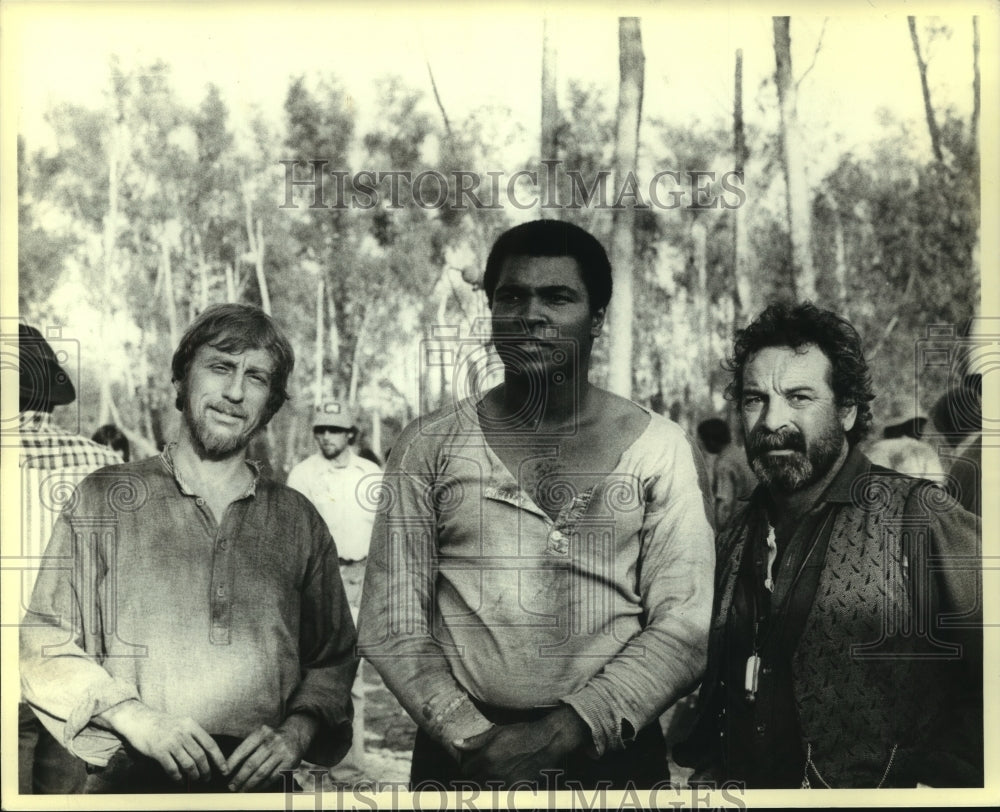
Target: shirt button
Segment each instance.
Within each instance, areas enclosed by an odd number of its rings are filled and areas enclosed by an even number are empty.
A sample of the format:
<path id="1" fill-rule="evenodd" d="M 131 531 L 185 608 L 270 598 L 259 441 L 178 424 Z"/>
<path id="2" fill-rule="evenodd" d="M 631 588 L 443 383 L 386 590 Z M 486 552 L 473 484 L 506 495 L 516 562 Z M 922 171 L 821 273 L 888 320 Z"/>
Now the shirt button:
<path id="1" fill-rule="evenodd" d="M 204 499 L 200 497 L 196 499 L 196 504 L 200 506 L 202 506 L 206 503 Z"/>
<path id="2" fill-rule="evenodd" d="M 216 591 L 218 596 L 220 597 L 224 596 L 225 592 L 225 590 L 224 586 L 220 585 L 221 586 L 218 586 Z"/>
<path id="3" fill-rule="evenodd" d="M 220 541 L 218 545 L 220 550 L 224 551 L 228 549 L 228 541 L 224 539 Z"/>
<path id="4" fill-rule="evenodd" d="M 772 669 L 768 666 L 764 666 L 761 670 L 761 674 L 767 675 L 771 673 Z"/>
<path id="5" fill-rule="evenodd" d="M 763 723 L 761 723 L 756 726 L 756 730 L 759 736 L 764 734 L 766 730 L 766 725 Z"/>

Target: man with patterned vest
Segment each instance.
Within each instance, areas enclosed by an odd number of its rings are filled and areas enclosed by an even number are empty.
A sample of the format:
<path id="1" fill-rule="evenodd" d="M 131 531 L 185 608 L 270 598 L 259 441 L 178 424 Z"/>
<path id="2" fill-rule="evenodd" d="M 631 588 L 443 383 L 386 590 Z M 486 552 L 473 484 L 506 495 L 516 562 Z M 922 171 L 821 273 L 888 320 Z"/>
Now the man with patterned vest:
<path id="1" fill-rule="evenodd" d="M 734 782 L 749 788 L 983 786 L 982 621 L 978 520 L 937 486 L 872 464 L 857 448 L 871 424 L 871 381 L 857 332 L 842 317 L 808 304 L 771 306 L 737 336 L 729 366 L 734 375 L 728 394 L 737 403 L 746 436 L 747 458 L 761 484 L 719 538 L 715 601 L 707 671 L 699 697 L 699 719 L 691 737 L 673 753 L 677 762 L 695 767 L 693 783 Z"/>

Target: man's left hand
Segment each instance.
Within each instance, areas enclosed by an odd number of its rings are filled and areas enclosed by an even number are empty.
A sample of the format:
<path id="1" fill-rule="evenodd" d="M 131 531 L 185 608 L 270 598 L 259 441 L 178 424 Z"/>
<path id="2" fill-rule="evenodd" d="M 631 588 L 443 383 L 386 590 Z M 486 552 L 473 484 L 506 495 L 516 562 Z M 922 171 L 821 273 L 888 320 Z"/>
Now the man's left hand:
<path id="1" fill-rule="evenodd" d="M 479 735 L 452 742 L 460 754 L 462 771 L 466 778 L 482 780 L 497 779 L 509 784 L 520 781 L 538 782 L 542 775 L 542 770 L 558 768 L 563 757 L 590 742 L 590 729 L 571 707 L 564 706 L 537 722 L 495 726 Z"/>
<path id="2" fill-rule="evenodd" d="M 273 780 L 283 770 L 290 770 L 298 766 L 316 731 L 317 721 L 304 715 L 292 715 L 276 730 L 264 724 L 244 739 L 228 758 L 226 774 L 230 776 L 229 788 L 236 792 L 252 790 Z"/>

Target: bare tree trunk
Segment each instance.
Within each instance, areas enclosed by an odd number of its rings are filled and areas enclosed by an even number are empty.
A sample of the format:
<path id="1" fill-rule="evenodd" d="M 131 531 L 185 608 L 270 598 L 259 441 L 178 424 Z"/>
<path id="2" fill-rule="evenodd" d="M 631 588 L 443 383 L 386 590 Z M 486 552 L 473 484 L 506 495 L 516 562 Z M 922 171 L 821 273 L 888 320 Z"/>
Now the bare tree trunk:
<path id="1" fill-rule="evenodd" d="M 446 324 L 448 299 L 452 293 L 446 279 L 448 271 L 444 269 L 438 283 L 439 294 L 435 324 L 442 326 Z M 448 366 L 443 363 L 438 364 L 439 374 L 436 382 L 438 391 L 438 406 L 445 406 L 451 379 Z M 439 341 L 436 348 L 441 359 L 445 356 L 445 345 L 444 341 Z"/>
<path id="2" fill-rule="evenodd" d="M 130 444 L 131 459 L 147 458 L 156 454 L 156 444 L 136 430 L 131 428 L 123 419 L 112 398 L 110 402 L 111 421 L 126 437 Z"/>
<path id="3" fill-rule="evenodd" d="M 841 315 L 848 317 L 849 300 L 847 291 L 848 281 L 848 273 L 843 223 L 840 215 L 839 206 L 834 196 L 825 190 L 821 192 L 822 198 L 828 209 L 833 222 L 834 234 L 834 271 L 836 307 Z"/>
<path id="4" fill-rule="evenodd" d="M 790 48 L 790 17 L 773 17 L 773 23 L 776 64 L 775 79 L 781 115 L 783 156 L 792 262 L 796 297 L 805 300 L 816 300 L 816 283 L 811 246 L 810 197 L 805 170 L 805 158 L 797 121 L 797 87 L 793 79 Z"/>
<path id="5" fill-rule="evenodd" d="M 443 269 L 431 292 L 431 299 L 435 304 L 435 311 L 433 319 L 425 329 L 421 348 L 420 387 L 418 408 L 424 412 L 433 411 L 443 404 L 450 378 L 442 360 L 447 354 L 446 342 L 442 340 L 440 330 L 446 326 L 447 304 L 452 291 L 448 279 L 448 269 Z"/>
<path id="6" fill-rule="evenodd" d="M 210 295 L 209 290 L 210 284 L 208 268 L 200 235 L 195 229 L 193 236 L 193 240 L 195 244 L 196 258 L 199 277 L 199 310 L 202 311 L 207 308 L 210 300 Z"/>
<path id="7" fill-rule="evenodd" d="M 544 162 L 558 159 L 557 129 L 558 115 L 556 54 L 550 34 L 550 21 L 547 17 L 543 22 L 542 62 L 541 77 L 541 119 L 540 158 L 542 162 L 539 169 L 539 174 L 541 193 L 541 211 L 543 216 L 548 205 L 558 206 L 559 192 L 557 183 L 551 182 L 552 178 L 549 168 Z"/>
<path id="8" fill-rule="evenodd" d="M 485 297 L 481 296 L 473 296 L 470 307 L 470 331 L 478 340 L 484 352 L 479 356 L 481 360 L 486 357 L 490 340 L 488 329 L 481 329 L 479 325 L 489 324 L 489 312 Z M 487 387 L 486 365 L 482 361 L 465 364 L 465 391 L 471 394 L 484 391 Z M 481 261 L 480 268 L 484 265 L 486 261 Z"/>
<path id="9" fill-rule="evenodd" d="M 160 236 L 160 258 L 164 287 L 164 294 L 171 347 L 178 347 L 180 335 L 176 306 L 170 254 L 170 249 L 164 229 Z"/>
<path id="10" fill-rule="evenodd" d="M 384 459 L 382 445 L 382 430 L 381 411 L 377 405 L 372 409 L 371 416 L 372 427 L 371 432 L 371 446 L 380 459 Z"/>
<path id="11" fill-rule="evenodd" d="M 329 355 L 333 370 L 334 380 L 338 380 L 341 376 L 339 368 L 341 351 L 339 330 L 337 322 L 337 313 L 336 302 L 331 284 L 325 284 L 329 330 Z"/>
<path id="12" fill-rule="evenodd" d="M 155 443 L 152 439 L 151 420 L 148 405 L 148 398 L 139 387 L 131 364 L 126 364 L 123 368 L 124 385 L 127 396 L 127 401 L 131 401 L 136 412 L 137 423 L 138 427 L 133 433 L 141 437 L 155 448 Z M 141 346 L 137 348 L 138 366 L 140 373 L 146 373 L 145 348 Z M 112 398 L 110 402 L 112 415 L 116 425 L 122 428 L 122 422 Z M 141 380 L 146 380 L 144 375 Z"/>
<path id="13" fill-rule="evenodd" d="M 351 374 L 348 393 L 348 402 L 353 408 L 357 400 L 357 391 L 360 379 L 360 365 L 361 351 L 364 346 L 367 328 L 370 316 L 370 307 L 365 307 L 357 334 L 352 359 Z"/>
<path id="14" fill-rule="evenodd" d="M 293 413 L 290 417 L 287 424 L 285 450 L 283 465 L 283 471 L 287 480 L 287 474 L 298 460 L 298 452 L 297 445 L 300 422 L 297 418 L 297 414 Z"/>
<path id="15" fill-rule="evenodd" d="M 734 327 L 742 326 L 745 319 L 756 313 L 757 308 L 749 278 L 748 249 L 748 238 L 744 206 L 739 206 L 734 212 L 734 263 L 735 283 L 733 293 Z M 742 179 L 747 153 L 743 115 L 743 58 L 742 49 L 736 49 L 734 99 L 734 169 Z"/>
<path id="16" fill-rule="evenodd" d="M 624 397 L 631 397 L 632 377 L 633 275 L 635 211 L 632 202 L 614 209 L 611 245 L 611 260 L 614 276 L 615 297 L 609 312 L 609 364 L 608 387 L 614 393 Z M 630 171 L 634 171 L 637 163 L 638 139 L 643 92 L 644 60 L 639 19 L 634 17 L 624 17 L 619 19 L 620 81 L 614 161 L 614 175 L 616 187 L 620 186 Z"/>
<path id="17" fill-rule="evenodd" d="M 124 125 L 119 121 L 114 128 L 108 155 L 108 211 L 104 223 L 102 246 L 103 250 L 101 287 L 103 292 L 100 332 L 103 344 L 107 345 L 109 340 L 108 331 L 111 317 L 110 306 L 115 274 L 115 256 L 119 215 L 118 206 L 119 154 L 124 134 Z M 103 373 L 100 377 L 98 419 L 101 426 L 110 420 L 112 400 L 110 376 Z"/>
<path id="18" fill-rule="evenodd" d="M 262 308 L 269 316 L 271 313 L 271 305 L 264 264 L 265 244 L 263 233 L 262 221 L 259 218 L 256 222 L 256 259 L 255 266 L 258 284 L 262 301 Z"/>
<path id="19" fill-rule="evenodd" d="M 232 264 L 227 264 L 225 268 L 226 296 L 226 302 L 235 302 L 237 298 L 235 274 Z"/>
<path id="20" fill-rule="evenodd" d="M 109 401 L 109 410 L 111 418 L 111 423 L 123 431 L 124 434 L 125 425 L 114 401 L 113 396 Z"/>
<path id="21" fill-rule="evenodd" d="M 694 249 L 694 261 L 696 273 L 696 283 L 694 307 L 697 326 L 697 338 L 696 357 L 698 361 L 698 367 L 702 374 L 695 376 L 699 389 L 695 398 L 699 407 L 703 406 L 707 407 L 711 402 L 710 377 L 707 372 L 711 367 L 711 332 L 707 280 L 707 229 L 700 220 L 695 220 L 691 226 L 691 233 Z"/>
<path id="22" fill-rule="evenodd" d="M 325 283 L 321 272 L 318 276 L 316 299 L 316 323 L 315 354 L 314 405 L 319 406 L 323 396 L 323 371 L 324 319 Z"/>
<path id="23" fill-rule="evenodd" d="M 927 65 L 921 55 L 919 39 L 916 27 L 916 19 L 913 15 L 907 17 L 910 35 L 919 70 L 925 111 L 931 142 L 932 149 L 935 160 L 939 163 L 943 163 L 943 154 L 941 148 L 941 137 L 932 104 L 927 76 Z"/>
<path id="24" fill-rule="evenodd" d="M 141 429 L 143 434 L 150 442 L 155 449 L 157 445 L 156 434 L 153 426 L 151 405 L 148 396 L 142 398 L 141 403 Z"/>
<path id="25" fill-rule="evenodd" d="M 152 388 L 148 385 L 150 381 L 149 358 L 150 348 L 156 347 L 159 342 L 158 330 L 152 327 L 144 332 L 138 355 L 138 381 L 142 384 L 131 391 L 137 393 L 142 413 L 143 430 L 154 446 L 158 446 L 160 436 L 157 432 L 157 426 L 162 425 L 158 419 L 154 425 Z M 169 403 L 168 408 L 173 408 L 173 404 Z"/>
<path id="26" fill-rule="evenodd" d="M 418 369 L 418 402 L 417 406 L 419 414 L 425 414 L 432 411 L 437 407 L 432 398 L 432 392 L 436 390 L 437 372 L 433 364 L 427 362 L 431 355 L 434 339 L 434 325 L 426 325 L 420 349 L 420 365 Z"/>
<path id="27" fill-rule="evenodd" d="M 261 308 L 266 314 L 271 315 L 271 305 L 268 286 L 264 267 L 265 243 L 261 219 L 253 217 L 251 200 L 249 190 L 244 181 L 243 189 L 246 229 L 250 252 L 254 258 L 255 273 L 261 298 Z"/>

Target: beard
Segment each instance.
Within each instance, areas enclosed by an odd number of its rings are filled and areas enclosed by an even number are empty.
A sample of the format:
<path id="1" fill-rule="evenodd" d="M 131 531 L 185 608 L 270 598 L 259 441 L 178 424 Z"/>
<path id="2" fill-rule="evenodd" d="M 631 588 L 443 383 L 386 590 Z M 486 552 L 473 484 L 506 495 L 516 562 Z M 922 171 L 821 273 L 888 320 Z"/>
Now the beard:
<path id="1" fill-rule="evenodd" d="M 212 426 L 207 415 L 208 406 L 228 414 L 247 420 L 248 414 L 242 407 L 222 402 L 207 403 L 199 414 L 194 414 L 190 401 L 185 391 L 182 395 L 184 400 L 183 418 L 199 456 L 212 460 L 222 460 L 244 450 L 264 423 L 262 414 L 255 423 L 249 423 L 241 432 L 222 432 Z"/>
<path id="2" fill-rule="evenodd" d="M 323 457 L 328 460 L 333 460 L 343 455 L 347 448 L 347 445 L 341 446 L 325 446 L 320 444 L 319 448 Z"/>
<path id="3" fill-rule="evenodd" d="M 819 481 L 828 473 L 839 457 L 845 439 L 842 428 L 837 421 L 831 420 L 824 427 L 822 432 L 807 446 L 804 437 L 798 431 L 788 430 L 773 432 L 761 427 L 753 429 L 747 438 L 746 449 L 749 464 L 760 482 L 773 489 L 790 493 L 804 489 Z M 775 450 L 788 450 L 793 453 L 776 456 L 766 453 Z"/>

